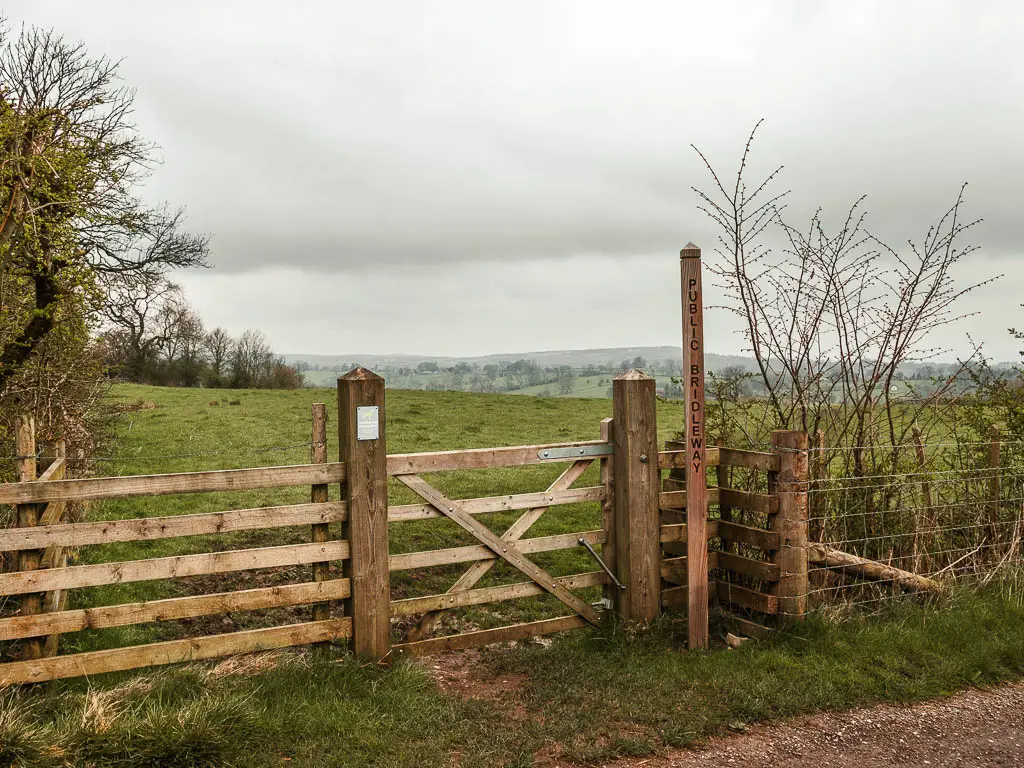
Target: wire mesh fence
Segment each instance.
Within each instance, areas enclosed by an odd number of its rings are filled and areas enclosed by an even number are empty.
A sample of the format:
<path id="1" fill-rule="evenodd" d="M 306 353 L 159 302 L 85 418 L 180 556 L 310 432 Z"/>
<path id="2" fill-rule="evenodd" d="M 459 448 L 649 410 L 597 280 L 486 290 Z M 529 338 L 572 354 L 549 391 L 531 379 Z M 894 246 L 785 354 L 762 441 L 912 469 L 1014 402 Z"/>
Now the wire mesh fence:
<path id="1" fill-rule="evenodd" d="M 951 582 L 968 577 L 991 579 L 1007 566 L 1021 563 L 1024 528 L 1024 442 L 997 439 L 974 443 L 946 442 L 927 444 L 917 441 L 906 445 L 832 448 L 820 446 L 811 450 L 808 490 L 808 558 L 810 569 L 807 603 L 808 611 L 841 604 L 875 606 L 902 595 L 941 593 Z"/>

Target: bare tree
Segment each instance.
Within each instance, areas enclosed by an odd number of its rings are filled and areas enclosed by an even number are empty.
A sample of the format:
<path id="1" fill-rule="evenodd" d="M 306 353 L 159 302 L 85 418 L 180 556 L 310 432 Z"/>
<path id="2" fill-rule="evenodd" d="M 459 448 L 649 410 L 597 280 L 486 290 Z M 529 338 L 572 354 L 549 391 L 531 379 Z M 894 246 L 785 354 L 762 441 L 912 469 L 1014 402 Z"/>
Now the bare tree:
<path id="1" fill-rule="evenodd" d="M 203 342 L 210 368 L 211 382 L 215 385 L 219 385 L 225 376 L 234 342 L 224 327 L 217 327 L 207 333 Z"/>
<path id="2" fill-rule="evenodd" d="M 129 119 L 134 93 L 118 84 L 117 63 L 104 58 L 91 58 L 81 44 L 71 44 L 50 32 L 27 27 L 12 41 L 0 30 L 0 252 L 5 279 L 21 282 L 27 302 L 12 309 L 5 305 L 0 344 L 0 393 L 57 326 L 61 307 L 94 289 L 98 275 L 156 276 L 169 268 L 202 265 L 207 257 L 207 238 L 181 232 L 182 213 L 146 207 L 139 197 L 139 186 L 152 160 L 152 146 L 140 138 Z"/>
<path id="3" fill-rule="evenodd" d="M 259 330 L 247 329 L 235 344 L 232 354 L 232 385 L 238 387 L 257 387 L 272 374 L 276 360 L 264 336 Z"/>
<path id="4" fill-rule="evenodd" d="M 891 447 L 904 443 L 915 421 L 951 387 L 956 375 L 928 398 L 909 397 L 905 388 L 897 393 L 892 385 L 901 367 L 912 360 L 931 359 L 942 351 L 930 342 L 934 332 L 965 316 L 956 308 L 966 294 L 989 281 L 956 286 L 951 269 L 975 248 L 959 245 L 963 233 L 978 222 L 962 220 L 963 187 L 949 209 L 919 242 L 909 241 L 904 249 L 893 248 L 866 229 L 862 198 L 851 205 L 838 229 L 828 230 L 818 210 L 802 228 L 784 218 L 786 192 L 774 190 L 781 166 L 748 188 L 745 176 L 758 122 L 746 143 L 734 181 L 726 185 L 704 154 L 694 147 L 708 168 L 713 183 L 709 192 L 694 188 L 701 208 L 719 228 L 717 257 L 707 264 L 730 300 L 726 308 L 741 317 L 745 337 L 767 395 L 764 428 L 798 428 L 810 432 L 825 431 L 833 441 L 852 443 L 858 470 L 863 471 L 864 453 L 881 426 Z"/>

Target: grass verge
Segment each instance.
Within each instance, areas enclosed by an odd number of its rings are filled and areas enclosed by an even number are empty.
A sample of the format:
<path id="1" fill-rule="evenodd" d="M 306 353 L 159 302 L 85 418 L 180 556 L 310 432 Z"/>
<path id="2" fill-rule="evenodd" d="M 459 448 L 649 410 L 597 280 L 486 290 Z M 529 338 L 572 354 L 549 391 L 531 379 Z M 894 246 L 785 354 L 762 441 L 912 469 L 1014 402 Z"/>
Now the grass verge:
<path id="1" fill-rule="evenodd" d="M 883 702 L 911 702 L 1021 677 L 1024 672 L 1024 576 L 1016 574 L 981 589 L 963 589 L 939 607 L 900 603 L 875 616 L 850 615 L 841 621 L 817 616 L 773 640 L 746 644 L 738 650 L 691 654 L 683 651 L 686 624 L 670 617 L 641 633 L 580 631 L 559 637 L 548 648 L 535 643 L 486 651 L 475 670 L 490 690 L 504 694 L 471 700 L 441 692 L 425 669 L 412 661 L 383 672 L 325 653 L 259 655 L 132 676 L 111 675 L 98 681 L 68 681 L 6 694 L 0 701 L 0 765 L 23 766 L 240 766 L 526 766 L 561 760 L 590 764 L 682 746 L 756 722 L 824 710 L 840 710 Z"/>

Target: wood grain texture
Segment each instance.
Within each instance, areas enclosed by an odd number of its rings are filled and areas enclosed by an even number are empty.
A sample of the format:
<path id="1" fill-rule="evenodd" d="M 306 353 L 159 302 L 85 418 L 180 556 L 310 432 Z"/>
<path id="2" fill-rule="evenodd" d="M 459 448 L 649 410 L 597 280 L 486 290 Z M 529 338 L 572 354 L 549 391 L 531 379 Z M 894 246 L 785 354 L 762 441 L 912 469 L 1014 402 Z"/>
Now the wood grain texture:
<path id="1" fill-rule="evenodd" d="M 327 412 L 325 403 L 313 403 L 311 407 L 311 464 L 328 464 L 327 443 Z M 317 543 L 327 542 L 330 537 L 328 523 L 312 523 L 311 530 L 311 541 Z M 329 484 L 315 484 L 311 486 L 310 499 L 311 503 L 326 503 L 329 499 Z M 312 564 L 312 578 L 314 582 L 326 582 L 330 577 L 330 562 L 318 562 Z M 314 605 L 311 610 L 312 621 L 326 621 L 330 616 L 330 604 L 325 602 Z"/>
<path id="2" fill-rule="evenodd" d="M 346 514 L 345 502 L 326 502 L 245 509 L 171 516 L 50 525 L 23 530 L 13 529 L 0 529 L 0 550 L 16 550 L 54 546 L 74 547 L 119 542 L 140 541 L 312 524 L 322 524 L 343 520 Z"/>
<path id="3" fill-rule="evenodd" d="M 343 579 L 313 583 L 292 584 L 219 593 L 170 598 L 145 602 L 120 604 L 0 619 L 0 641 L 56 633 L 61 633 L 195 617 L 215 614 L 308 604 L 320 600 L 346 598 L 349 593 L 348 581 Z"/>
<path id="4" fill-rule="evenodd" d="M 469 514 L 479 514 L 527 509 L 544 508 L 555 505 L 603 501 L 605 497 L 605 490 L 601 485 L 583 488 L 559 490 L 550 489 L 546 491 L 458 500 L 463 510 Z M 431 505 L 425 504 L 408 504 L 389 508 L 389 522 L 405 522 L 417 520 L 443 518 L 442 514 Z"/>
<path id="5" fill-rule="evenodd" d="M 479 560 L 494 559 L 498 557 L 490 547 L 481 544 L 463 546 L 444 549 L 396 554 L 390 556 L 390 571 L 396 571 L 455 564 Z M 605 538 L 602 530 L 585 531 L 519 540 L 516 548 L 523 554 L 578 548 L 578 539 L 582 537 L 592 545 L 604 544 Z"/>
<path id="6" fill-rule="evenodd" d="M 481 523 L 460 509 L 457 502 L 449 499 L 416 475 L 401 475 L 397 478 L 408 487 L 437 508 L 466 531 L 472 534 L 499 557 L 530 578 L 544 589 L 592 624 L 599 624 L 599 615 L 593 608 L 556 581 L 552 575 L 525 557 L 512 541 L 501 538 Z"/>
<path id="7" fill-rule="evenodd" d="M 779 456 L 780 470 L 770 475 L 771 488 L 779 500 L 779 512 L 769 517 L 769 528 L 779 535 L 779 548 L 772 559 L 780 568 L 780 577 L 773 591 L 778 598 L 778 612 L 791 621 L 802 619 L 805 613 L 808 588 L 808 534 L 809 438 L 807 433 L 794 431 L 774 431 L 771 437 L 773 451 Z"/>
<path id="8" fill-rule="evenodd" d="M 689 455 L 682 442 L 674 441 L 667 441 L 666 450 L 659 452 L 659 469 L 685 469 Z M 719 461 L 719 449 L 715 446 L 706 446 L 705 462 L 708 467 L 718 466 Z"/>
<path id="9" fill-rule="evenodd" d="M 0 484 L 0 504 L 38 503 L 56 501 L 71 501 L 223 491 L 229 491 L 341 482 L 345 479 L 345 466 L 339 463 L 322 465 L 301 465 L 167 474 L 61 480 L 43 484 L 33 483 Z"/>
<path id="10" fill-rule="evenodd" d="M 763 593 L 721 580 L 714 580 L 715 592 L 720 602 L 767 614 L 776 614 L 779 610 L 780 599 L 776 595 Z"/>
<path id="11" fill-rule="evenodd" d="M 689 242 L 680 252 L 682 319 L 682 375 L 685 400 L 685 422 L 683 437 L 689 459 L 686 465 L 686 481 L 687 495 L 686 518 L 688 529 L 687 555 L 689 559 L 688 576 L 688 644 L 691 649 L 706 649 L 709 643 L 708 610 L 707 520 L 708 514 L 705 412 L 705 374 L 701 250 Z"/>
<path id="12" fill-rule="evenodd" d="M 321 622 L 298 624 L 136 646 L 89 652 L 36 660 L 15 662 L 0 665 L 0 684 L 16 684 L 33 683 L 77 676 L 94 675 L 143 667 L 197 661 L 231 655 L 334 640 L 349 636 L 351 632 L 351 619 L 345 618 Z"/>
<path id="13" fill-rule="evenodd" d="M 579 479 L 591 464 L 592 460 L 576 461 L 563 471 L 559 477 L 549 485 L 544 495 L 550 502 L 556 492 L 563 492 Z M 505 541 L 516 541 L 522 538 L 529 529 L 543 514 L 548 509 L 547 504 L 529 509 L 514 522 L 500 537 Z M 497 560 L 476 561 L 449 589 L 449 593 L 469 590 L 487 574 L 497 562 Z M 436 610 L 424 616 L 421 620 L 407 635 L 407 641 L 422 640 L 443 614 Z M 458 501 L 464 512 L 469 513 L 464 502 Z"/>
<path id="14" fill-rule="evenodd" d="M 349 558 L 348 542 L 336 541 L 322 544 L 302 544 L 198 554 L 48 569 L 0 574 L 0 595 L 26 594 L 32 592 L 89 587 L 149 580 L 176 578 L 196 575 L 308 564 L 320 560 Z"/>
<path id="15" fill-rule="evenodd" d="M 34 487 L 36 483 L 38 466 L 36 456 L 35 421 L 31 416 L 17 416 L 14 421 L 15 439 L 15 477 L 21 487 Z M 15 518 L 18 529 L 25 530 L 37 526 L 43 509 L 38 503 L 18 503 L 15 508 Z M 44 552 L 41 548 L 25 549 L 18 552 L 15 561 L 17 568 L 25 577 L 40 568 Z M 19 613 L 23 615 L 34 615 L 42 612 L 44 597 L 42 593 L 30 589 L 23 591 L 18 606 Z M 37 659 L 44 653 L 44 643 L 38 639 L 32 638 L 23 643 L 22 652 L 25 659 Z"/>
<path id="16" fill-rule="evenodd" d="M 588 624 L 583 618 L 577 615 L 566 616 L 510 626 L 430 639 L 394 646 L 393 651 L 396 656 L 405 656 L 418 657 L 443 652 L 483 646 L 503 642 L 510 642 L 584 627 Z"/>
<path id="17" fill-rule="evenodd" d="M 643 372 L 632 370 L 613 379 L 614 456 L 613 461 L 615 516 L 615 557 L 618 579 L 626 588 L 615 592 L 616 612 L 628 621 L 649 622 L 660 614 L 660 580 L 659 513 L 660 473 L 657 459 L 658 449 L 655 381 Z"/>
<path id="18" fill-rule="evenodd" d="M 554 459 L 542 458 L 539 453 L 545 449 L 560 448 L 580 448 L 606 445 L 599 440 L 509 447 L 472 449 L 423 453 L 395 454 L 387 457 L 387 473 L 391 475 L 418 474 L 430 472 L 469 469 L 481 469 L 547 463 L 565 462 L 573 459 L 560 458 Z"/>
<path id="19" fill-rule="evenodd" d="M 718 449 L 718 464 L 764 471 L 779 471 L 779 460 L 777 456 L 771 453 L 741 449 L 729 448 L 723 446 Z"/>
<path id="20" fill-rule="evenodd" d="M 381 377 L 362 367 L 358 367 L 338 379 L 339 456 L 348 470 L 343 492 L 348 505 L 348 518 L 345 524 L 345 537 L 351 546 L 351 556 L 343 566 L 344 575 L 351 580 L 351 596 L 345 607 L 353 622 L 352 648 L 357 657 L 367 661 L 378 662 L 388 656 L 390 649 L 390 600 L 387 479 L 385 384 Z M 378 407 L 378 438 L 358 440 L 357 408 Z"/>
<path id="21" fill-rule="evenodd" d="M 492 587 L 472 589 L 435 595 L 392 601 L 391 606 L 392 616 L 401 616 L 414 615 L 431 611 L 438 611 L 547 594 L 536 582 L 530 581 Z M 554 580 L 569 590 L 601 585 L 608 581 L 607 576 L 601 571 L 558 577 Z"/>

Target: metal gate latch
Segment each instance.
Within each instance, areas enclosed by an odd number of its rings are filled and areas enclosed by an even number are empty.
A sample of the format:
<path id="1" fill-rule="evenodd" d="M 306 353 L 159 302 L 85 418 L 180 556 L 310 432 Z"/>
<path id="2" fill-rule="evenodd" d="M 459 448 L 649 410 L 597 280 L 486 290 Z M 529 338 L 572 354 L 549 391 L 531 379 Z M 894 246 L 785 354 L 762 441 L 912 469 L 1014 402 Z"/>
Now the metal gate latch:
<path id="1" fill-rule="evenodd" d="M 583 536 L 578 539 L 578 544 L 586 548 L 587 550 L 609 577 L 612 582 L 619 590 L 626 590 L 626 586 L 619 582 L 615 575 L 604 562 L 592 546 Z"/>

